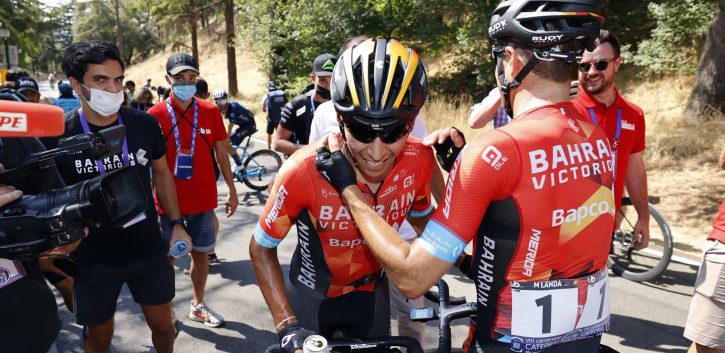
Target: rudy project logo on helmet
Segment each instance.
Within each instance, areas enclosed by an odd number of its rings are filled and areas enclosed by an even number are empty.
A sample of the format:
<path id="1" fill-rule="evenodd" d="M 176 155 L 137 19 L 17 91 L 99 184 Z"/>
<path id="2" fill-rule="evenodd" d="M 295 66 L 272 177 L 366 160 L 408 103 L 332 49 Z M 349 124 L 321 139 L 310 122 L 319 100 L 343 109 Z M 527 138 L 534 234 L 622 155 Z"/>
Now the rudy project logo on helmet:
<path id="1" fill-rule="evenodd" d="M 334 68 L 335 64 L 331 59 L 328 59 L 322 66 L 322 68 L 323 70 L 332 72 Z"/>
<path id="2" fill-rule="evenodd" d="M 533 36 L 532 35 L 531 40 L 536 43 L 556 43 L 560 42 L 562 38 L 565 35 L 561 34 L 559 35 L 538 36 Z"/>
<path id="3" fill-rule="evenodd" d="M 506 19 L 501 20 L 501 21 L 491 24 L 488 31 L 489 35 L 490 36 L 491 36 L 501 31 L 506 28 Z"/>

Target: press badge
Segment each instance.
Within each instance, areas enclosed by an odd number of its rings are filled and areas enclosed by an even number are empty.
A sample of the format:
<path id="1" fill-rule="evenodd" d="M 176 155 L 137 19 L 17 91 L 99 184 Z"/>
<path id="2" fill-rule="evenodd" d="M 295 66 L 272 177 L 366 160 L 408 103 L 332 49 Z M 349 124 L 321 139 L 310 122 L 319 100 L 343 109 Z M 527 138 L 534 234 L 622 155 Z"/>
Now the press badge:
<path id="1" fill-rule="evenodd" d="M 176 166 L 174 171 L 174 175 L 177 179 L 184 180 L 191 180 L 192 178 L 193 155 L 188 153 L 178 152 L 176 160 Z"/>
<path id="2" fill-rule="evenodd" d="M 12 284 L 12 283 L 25 277 L 25 272 L 23 267 L 20 261 L 0 258 L 0 289 Z"/>

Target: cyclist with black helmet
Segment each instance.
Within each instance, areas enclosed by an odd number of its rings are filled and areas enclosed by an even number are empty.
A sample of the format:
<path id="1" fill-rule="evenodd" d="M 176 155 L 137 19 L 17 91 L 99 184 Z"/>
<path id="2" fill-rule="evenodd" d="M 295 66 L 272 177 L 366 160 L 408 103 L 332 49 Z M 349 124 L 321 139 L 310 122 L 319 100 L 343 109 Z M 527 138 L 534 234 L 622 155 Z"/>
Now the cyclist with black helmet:
<path id="1" fill-rule="evenodd" d="M 62 108 L 64 112 L 67 112 L 75 109 L 80 106 L 80 100 L 73 95 L 73 90 L 69 82 L 61 82 L 58 84 L 59 94 L 59 98 L 53 101 L 53 105 L 58 106 Z"/>
<path id="2" fill-rule="evenodd" d="M 334 332 L 341 331 L 348 337 L 365 337 L 386 336 L 390 334 L 390 312 L 387 281 L 382 275 L 380 265 L 363 240 L 354 222 L 335 189 L 315 168 L 317 143 L 298 151 L 287 160 L 278 174 L 250 244 L 250 255 L 260 288 L 270 310 L 283 348 L 289 353 L 299 349 L 305 337 L 315 332 L 330 338 Z M 370 39 L 348 49 L 334 68 L 333 97 L 341 128 L 345 133 L 346 149 L 335 156 L 355 164 L 356 168 L 349 176 L 362 190 L 367 202 L 375 207 L 385 222 L 397 228 L 406 217 L 414 226 L 426 221 L 432 210 L 429 181 L 436 165 L 431 149 L 423 146 L 416 138 L 407 138 L 414 121 L 427 96 L 427 75 L 417 53 L 394 40 Z M 283 278 L 276 249 L 294 223 L 297 227 L 298 244 L 290 264 L 289 277 Z M 375 65 L 388 60 L 390 65 Z"/>
<path id="3" fill-rule="evenodd" d="M 281 112 L 287 101 L 287 97 L 285 91 L 277 87 L 276 83 L 270 80 L 267 84 L 268 93 L 263 96 L 262 103 L 262 112 L 267 113 L 267 124 L 266 131 L 268 136 L 267 140 L 268 144 L 268 149 L 271 149 L 272 137 L 273 134 L 278 125 L 281 118 Z"/>
<path id="4" fill-rule="evenodd" d="M 477 295 L 477 311 L 465 349 L 469 352 L 598 352 L 601 335 L 608 327 L 610 309 L 606 261 L 614 217 L 613 182 L 611 150 L 605 133 L 588 118 L 578 113 L 569 100 L 570 82 L 577 76 L 577 63 L 584 49 L 594 49 L 602 20 L 599 0 L 575 0 L 539 1 L 503 1 L 494 12 L 489 30 L 504 107 L 513 119 L 512 123 L 484 134 L 466 146 L 451 166 L 444 198 L 420 237 L 410 245 L 401 240 L 367 203 L 361 190 L 349 176 L 354 170 L 348 160 L 339 158 L 340 136 L 328 136 L 329 150 L 318 154 L 318 168 L 330 178 L 346 204 L 368 246 L 383 265 L 389 278 L 408 296 L 413 297 L 425 292 L 458 260 L 468 242 L 473 241 L 473 256 L 468 266 L 474 277 Z M 458 135 L 443 130 L 437 137 Z"/>

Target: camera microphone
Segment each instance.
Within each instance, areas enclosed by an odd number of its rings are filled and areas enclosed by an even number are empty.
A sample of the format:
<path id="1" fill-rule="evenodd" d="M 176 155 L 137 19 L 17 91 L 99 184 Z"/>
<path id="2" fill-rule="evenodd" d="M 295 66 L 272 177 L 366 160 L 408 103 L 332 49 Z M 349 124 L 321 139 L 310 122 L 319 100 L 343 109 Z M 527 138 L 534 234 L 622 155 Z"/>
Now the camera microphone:
<path id="1" fill-rule="evenodd" d="M 59 107 L 52 105 L 33 103 L 0 100 L 0 137 L 38 137 L 59 136 L 64 133 L 64 115 L 63 110 Z"/>

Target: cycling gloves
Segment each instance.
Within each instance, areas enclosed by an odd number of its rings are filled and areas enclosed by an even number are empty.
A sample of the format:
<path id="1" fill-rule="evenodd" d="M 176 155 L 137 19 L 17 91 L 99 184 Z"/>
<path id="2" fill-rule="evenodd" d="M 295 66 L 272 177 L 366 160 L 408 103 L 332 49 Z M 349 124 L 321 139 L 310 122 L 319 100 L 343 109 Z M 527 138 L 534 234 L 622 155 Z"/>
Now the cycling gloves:
<path id="1" fill-rule="evenodd" d="M 351 164 L 340 150 L 331 153 L 329 149 L 325 147 L 321 147 L 317 149 L 316 162 L 316 166 L 318 170 L 335 188 L 340 194 L 346 187 L 356 184 L 356 174 Z"/>
<path id="2" fill-rule="evenodd" d="M 299 324 L 291 324 L 286 327 L 280 332 L 278 334 L 280 343 L 280 347 L 287 353 L 295 353 L 296 350 L 302 350 L 304 341 L 308 336 L 316 334 L 311 331 L 306 329 Z"/>

